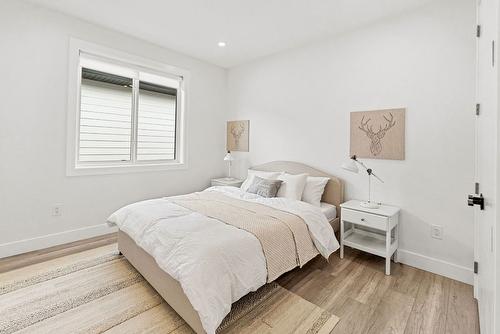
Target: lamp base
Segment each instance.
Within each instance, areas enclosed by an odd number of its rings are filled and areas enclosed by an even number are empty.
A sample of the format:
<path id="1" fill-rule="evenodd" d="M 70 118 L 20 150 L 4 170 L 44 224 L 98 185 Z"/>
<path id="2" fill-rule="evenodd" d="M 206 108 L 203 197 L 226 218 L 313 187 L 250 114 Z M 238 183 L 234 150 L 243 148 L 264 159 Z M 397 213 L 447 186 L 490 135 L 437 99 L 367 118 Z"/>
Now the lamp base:
<path id="1" fill-rule="evenodd" d="M 376 209 L 380 208 L 380 205 L 372 202 L 363 202 L 359 205 L 362 207 L 372 209 Z"/>

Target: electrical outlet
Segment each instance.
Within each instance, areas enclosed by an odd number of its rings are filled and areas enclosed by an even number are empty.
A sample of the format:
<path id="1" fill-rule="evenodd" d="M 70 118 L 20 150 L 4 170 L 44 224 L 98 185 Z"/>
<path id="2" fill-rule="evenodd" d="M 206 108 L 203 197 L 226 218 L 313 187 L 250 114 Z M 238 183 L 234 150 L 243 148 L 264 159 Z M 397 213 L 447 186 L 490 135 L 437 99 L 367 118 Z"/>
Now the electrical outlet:
<path id="1" fill-rule="evenodd" d="M 52 216 L 61 216 L 62 214 L 62 205 L 58 204 L 57 204 L 52 207 Z"/>
<path id="2" fill-rule="evenodd" d="M 441 240 L 443 237 L 443 229 L 441 225 L 431 225 L 431 234 L 432 238 L 439 239 Z"/>

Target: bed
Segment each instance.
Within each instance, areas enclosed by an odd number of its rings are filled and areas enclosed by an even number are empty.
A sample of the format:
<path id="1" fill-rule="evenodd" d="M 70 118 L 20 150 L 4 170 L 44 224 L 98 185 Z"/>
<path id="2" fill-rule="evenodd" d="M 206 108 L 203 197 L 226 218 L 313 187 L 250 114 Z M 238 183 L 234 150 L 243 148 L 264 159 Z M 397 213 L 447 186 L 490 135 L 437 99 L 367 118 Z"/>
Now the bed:
<path id="1" fill-rule="evenodd" d="M 326 257 L 338 248 L 338 241 L 325 228 L 325 224 L 321 225 L 318 213 L 338 232 L 339 217 L 331 217 L 327 220 L 320 209 L 311 209 L 312 205 L 293 202 L 282 199 L 264 200 L 241 194 L 239 189 L 226 187 L 214 187 L 200 193 L 201 198 L 185 197 L 173 197 L 140 202 L 121 209 L 111 216 L 109 221 L 118 225 L 118 246 L 120 251 L 169 304 L 191 327 L 197 333 L 214 333 L 218 325 L 229 311 L 231 303 L 275 278 L 271 274 L 276 266 L 283 265 L 270 262 L 273 257 L 265 254 L 267 249 L 271 253 L 273 246 L 266 246 L 252 234 L 217 221 L 212 214 L 224 212 L 224 217 L 235 213 L 230 210 L 244 210 L 237 205 L 249 205 L 252 210 L 264 210 L 265 215 L 276 216 L 281 213 L 299 217 L 307 226 L 310 243 L 315 246 L 316 254 L 306 250 L 296 256 L 304 258 L 300 266 L 320 253 Z M 271 172 L 286 172 L 290 174 L 306 173 L 311 176 L 329 177 L 329 181 L 326 185 L 321 201 L 334 206 L 338 214 L 343 200 L 343 183 L 339 179 L 301 163 L 276 161 L 252 167 L 251 170 Z M 224 209 L 230 208 L 229 212 L 215 209 L 205 202 L 203 196 L 211 200 L 225 200 Z M 203 238 L 196 238 L 196 233 L 201 227 L 206 228 L 203 232 Z M 169 224 L 158 224 L 165 217 L 169 218 Z M 226 266 L 231 275 L 223 274 Z M 199 211 L 194 211 L 189 205 L 197 207 Z M 191 211 L 188 215 L 184 214 L 188 207 Z M 186 265 L 196 259 L 197 263 Z M 196 288 L 200 285 L 204 285 L 204 289 Z M 139 220 L 148 223 L 137 224 Z M 300 240 L 300 234 L 293 236 Z M 203 215 L 204 209 L 210 212 Z M 283 272 L 278 270 L 275 276 Z M 231 252 L 226 251 L 231 247 Z"/>

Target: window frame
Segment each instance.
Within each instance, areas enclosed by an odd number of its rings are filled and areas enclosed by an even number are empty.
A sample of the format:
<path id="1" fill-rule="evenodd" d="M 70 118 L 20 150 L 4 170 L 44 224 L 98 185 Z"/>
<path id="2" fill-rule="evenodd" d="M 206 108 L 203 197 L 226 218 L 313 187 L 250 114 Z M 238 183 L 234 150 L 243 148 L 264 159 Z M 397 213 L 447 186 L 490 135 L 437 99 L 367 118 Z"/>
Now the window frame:
<path id="1" fill-rule="evenodd" d="M 189 80 L 189 71 L 181 68 L 161 63 L 77 39 L 70 38 L 69 59 L 67 137 L 67 147 L 66 172 L 67 176 L 110 174 L 153 171 L 187 169 L 187 162 L 186 126 L 185 122 L 187 107 L 187 96 L 186 92 Z M 137 73 L 142 72 L 168 78 L 181 79 L 176 99 L 176 121 L 175 160 L 160 160 L 142 161 L 138 160 L 135 153 L 136 149 L 138 114 L 137 104 L 139 89 L 132 89 L 132 126 L 130 156 L 130 161 L 79 162 L 80 137 L 80 114 L 81 82 L 82 66 L 80 62 L 80 56 L 83 52 L 86 58 L 95 58 L 96 60 L 123 67 Z M 137 88 L 139 83 L 139 75 L 132 78 Z"/>

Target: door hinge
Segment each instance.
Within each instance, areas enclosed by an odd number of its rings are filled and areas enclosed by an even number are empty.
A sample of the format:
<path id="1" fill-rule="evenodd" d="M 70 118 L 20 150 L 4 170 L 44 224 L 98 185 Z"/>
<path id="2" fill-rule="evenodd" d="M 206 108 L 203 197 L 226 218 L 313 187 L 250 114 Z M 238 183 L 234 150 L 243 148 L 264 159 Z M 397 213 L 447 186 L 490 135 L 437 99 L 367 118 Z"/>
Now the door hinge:
<path id="1" fill-rule="evenodd" d="M 478 39 L 481 35 L 481 26 L 479 25 L 477 25 L 476 30 L 476 37 L 478 37 Z"/>
<path id="2" fill-rule="evenodd" d="M 474 261 L 474 274 L 478 274 L 478 262 L 476 261 Z"/>
<path id="3" fill-rule="evenodd" d="M 479 184 L 477 181 L 475 184 L 475 194 L 479 194 Z"/>
<path id="4" fill-rule="evenodd" d="M 491 54 L 492 62 L 492 67 L 496 66 L 495 65 L 495 43 L 494 39 L 491 43 L 491 50 L 492 56 Z"/>
<path id="5" fill-rule="evenodd" d="M 480 104 L 478 103 L 476 104 L 475 113 L 477 116 L 480 115 Z"/>

